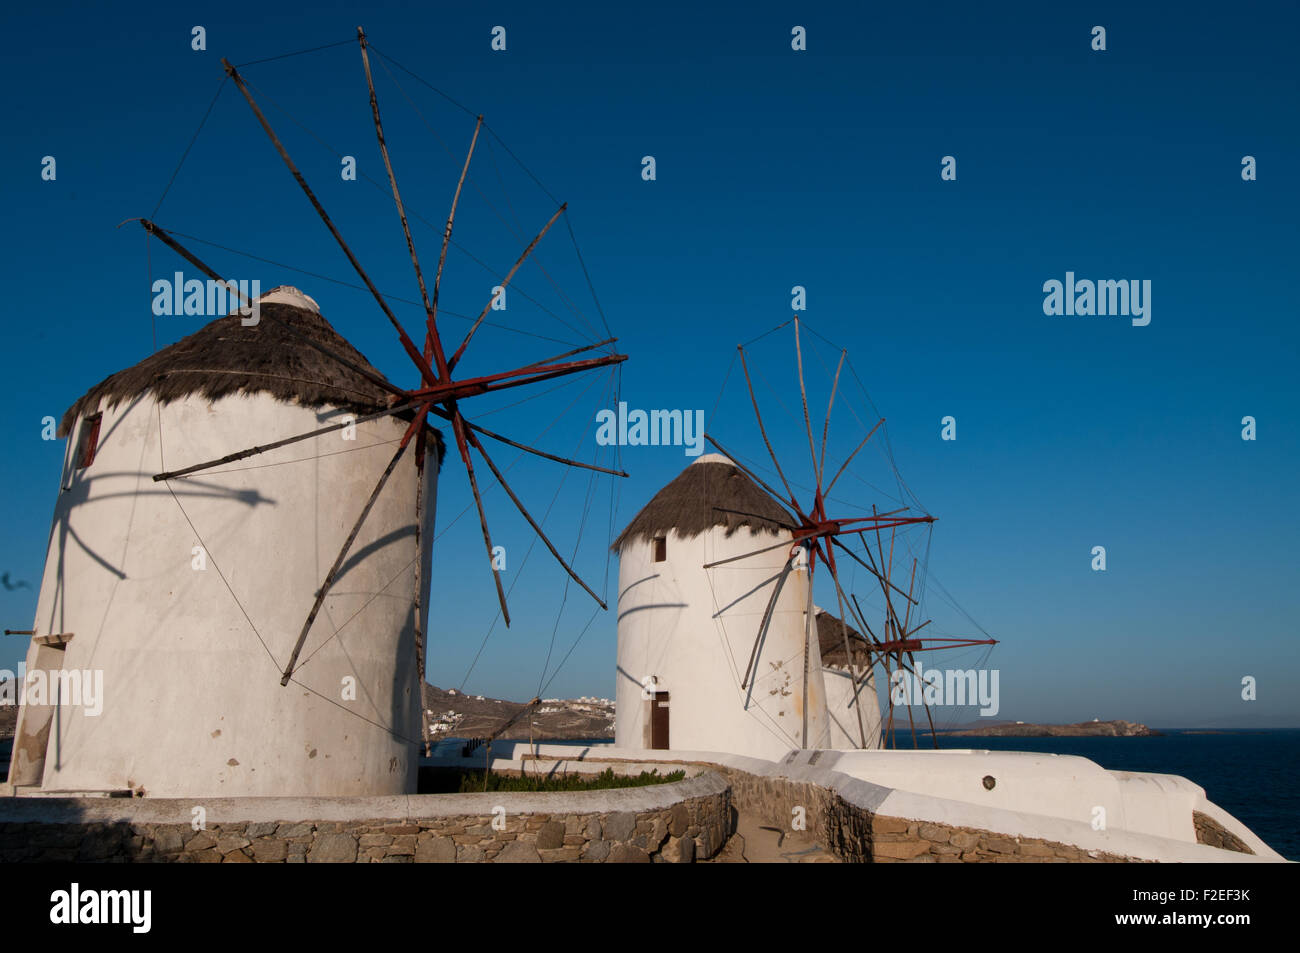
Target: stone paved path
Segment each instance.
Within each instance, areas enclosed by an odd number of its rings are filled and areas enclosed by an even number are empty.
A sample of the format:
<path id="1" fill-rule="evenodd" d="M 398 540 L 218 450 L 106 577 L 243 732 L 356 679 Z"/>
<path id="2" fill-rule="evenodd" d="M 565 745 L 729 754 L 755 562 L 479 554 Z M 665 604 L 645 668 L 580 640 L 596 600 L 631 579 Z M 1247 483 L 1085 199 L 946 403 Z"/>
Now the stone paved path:
<path id="1" fill-rule="evenodd" d="M 740 814 L 737 823 L 737 830 L 710 862 L 717 863 L 837 863 L 836 858 L 818 846 L 811 834 L 797 831 L 781 831 L 748 815 Z"/>

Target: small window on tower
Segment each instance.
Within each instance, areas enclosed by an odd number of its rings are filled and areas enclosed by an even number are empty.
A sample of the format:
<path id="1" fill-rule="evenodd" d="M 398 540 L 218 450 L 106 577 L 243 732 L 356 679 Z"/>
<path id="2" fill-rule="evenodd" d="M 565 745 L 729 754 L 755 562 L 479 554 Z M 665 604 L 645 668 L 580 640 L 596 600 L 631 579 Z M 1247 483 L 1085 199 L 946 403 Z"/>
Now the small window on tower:
<path id="1" fill-rule="evenodd" d="M 102 412 L 83 419 L 81 424 L 75 458 L 75 467 L 79 469 L 89 467 L 94 459 L 96 454 L 102 416 Z"/>
<path id="2" fill-rule="evenodd" d="M 654 562 L 661 562 L 666 560 L 666 537 L 657 537 L 653 539 Z"/>

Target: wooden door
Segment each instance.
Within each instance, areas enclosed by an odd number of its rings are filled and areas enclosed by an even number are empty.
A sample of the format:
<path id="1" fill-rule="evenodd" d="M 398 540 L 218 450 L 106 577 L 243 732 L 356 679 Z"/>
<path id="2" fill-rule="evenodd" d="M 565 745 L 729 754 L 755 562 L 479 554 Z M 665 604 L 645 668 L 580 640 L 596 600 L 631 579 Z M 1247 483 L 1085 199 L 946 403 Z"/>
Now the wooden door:
<path id="1" fill-rule="evenodd" d="M 669 692 L 656 692 L 652 698 L 651 721 L 651 741 L 650 748 L 656 750 L 669 750 L 669 728 L 670 696 Z"/>

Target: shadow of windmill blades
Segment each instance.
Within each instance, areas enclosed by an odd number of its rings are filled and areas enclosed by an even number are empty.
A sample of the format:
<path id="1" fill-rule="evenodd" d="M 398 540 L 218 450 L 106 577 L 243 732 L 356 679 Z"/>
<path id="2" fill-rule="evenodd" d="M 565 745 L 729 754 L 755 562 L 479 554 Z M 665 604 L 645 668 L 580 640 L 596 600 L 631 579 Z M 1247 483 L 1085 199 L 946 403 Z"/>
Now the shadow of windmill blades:
<path id="1" fill-rule="evenodd" d="M 687 603 L 671 603 L 665 602 L 660 603 L 641 605 L 629 608 L 619 613 L 618 620 L 621 621 L 634 613 L 651 610 L 670 609 L 685 609 L 689 607 Z"/>
<path id="2" fill-rule="evenodd" d="M 630 673 L 620 665 L 616 665 L 616 674 L 641 689 L 644 687 L 642 681 Z"/>
<path id="3" fill-rule="evenodd" d="M 771 576 L 763 580 L 746 592 L 739 595 L 736 599 L 719 609 L 714 613 L 713 618 L 718 619 L 726 612 L 781 578 L 782 572 L 776 572 Z"/>
<path id="4" fill-rule="evenodd" d="M 91 559 L 107 571 L 123 580 L 127 578 L 125 572 L 112 564 L 89 547 L 73 529 L 65 524 L 63 528 L 66 537 L 70 537 Z"/>
<path id="5" fill-rule="evenodd" d="M 652 581 L 661 577 L 660 573 L 655 573 L 637 580 L 631 583 L 619 593 L 619 601 L 622 602 L 627 594 L 634 588 L 647 582 Z"/>
<path id="6" fill-rule="evenodd" d="M 126 573 L 92 549 L 70 525 L 69 518 L 74 508 L 117 498 L 137 498 L 150 495 L 171 495 L 172 491 L 164 489 L 96 494 L 92 499 L 89 493 L 91 479 L 76 480 L 66 491 L 58 518 L 57 528 L 62 544 L 70 539 L 97 564 L 122 580 L 127 579 Z M 251 507 L 262 505 L 276 506 L 276 500 L 265 496 L 256 490 L 236 490 L 209 483 L 199 483 L 199 489 L 185 488 L 175 496 L 192 499 L 203 498 L 226 499 Z M 120 473 L 96 474 L 95 480 L 120 476 L 139 477 L 134 473 Z M 62 580 L 62 559 L 60 559 L 60 587 Z"/>
<path id="7" fill-rule="evenodd" d="M 259 505 L 275 505 L 277 501 L 264 495 L 256 489 L 236 489 L 212 482 L 191 478 L 178 479 L 155 489 L 137 489 L 97 493 L 92 497 L 90 493 L 91 484 L 115 478 L 139 479 L 140 473 L 127 471 L 100 472 L 82 479 L 75 479 L 71 486 L 64 489 L 61 502 L 66 509 L 123 497 L 135 499 L 147 496 L 168 496 L 173 493 L 182 499 L 203 498 L 228 499 L 251 507 Z"/>
<path id="8" fill-rule="evenodd" d="M 358 549 L 351 550 L 348 555 L 335 578 L 335 585 L 330 588 L 332 592 L 338 593 L 337 585 L 347 574 L 351 570 L 375 553 L 400 540 L 416 536 L 416 526 L 412 523 L 392 531 Z M 314 595 L 319 595 L 319 588 Z"/>

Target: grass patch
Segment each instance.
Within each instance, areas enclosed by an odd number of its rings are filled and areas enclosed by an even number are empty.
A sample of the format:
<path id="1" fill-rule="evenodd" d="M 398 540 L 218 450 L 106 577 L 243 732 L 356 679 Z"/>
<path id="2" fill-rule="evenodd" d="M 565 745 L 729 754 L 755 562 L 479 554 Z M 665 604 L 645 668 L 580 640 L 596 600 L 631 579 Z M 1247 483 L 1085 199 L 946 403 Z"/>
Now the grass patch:
<path id="1" fill-rule="evenodd" d="M 636 775 L 616 774 L 611 767 L 597 774 L 569 773 L 554 775 L 528 774 L 519 777 L 489 772 L 484 786 L 484 774 L 480 771 L 439 772 L 436 777 L 421 777 L 421 793 L 533 792 L 565 792 L 638 787 L 680 781 L 686 777 L 684 769 L 661 775 L 657 770 L 644 771 Z"/>

